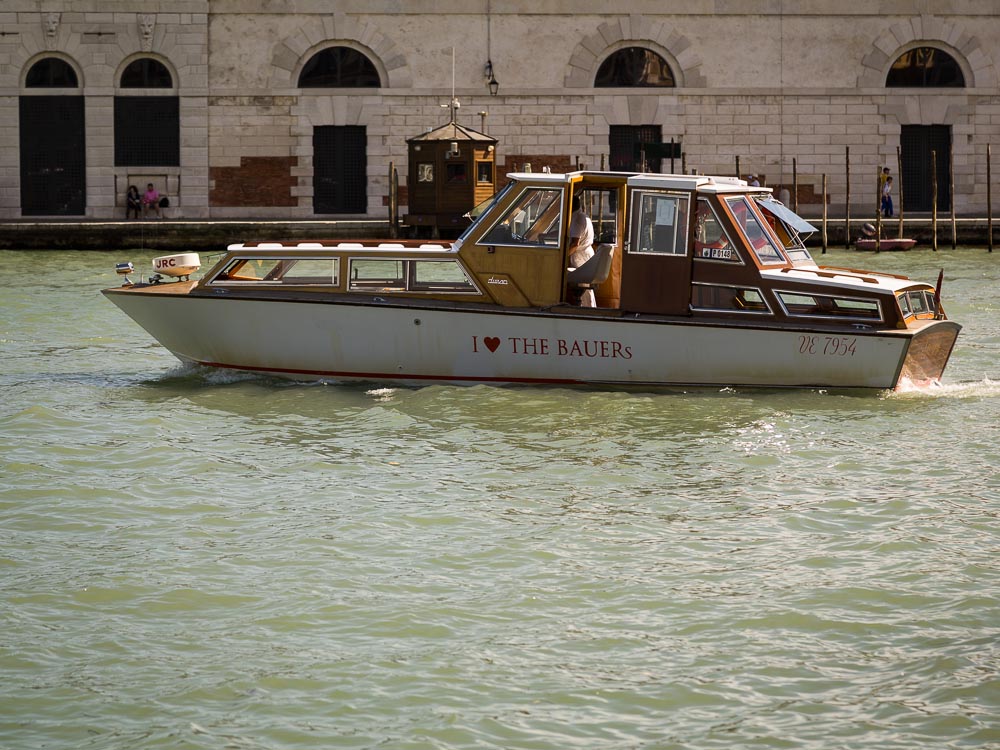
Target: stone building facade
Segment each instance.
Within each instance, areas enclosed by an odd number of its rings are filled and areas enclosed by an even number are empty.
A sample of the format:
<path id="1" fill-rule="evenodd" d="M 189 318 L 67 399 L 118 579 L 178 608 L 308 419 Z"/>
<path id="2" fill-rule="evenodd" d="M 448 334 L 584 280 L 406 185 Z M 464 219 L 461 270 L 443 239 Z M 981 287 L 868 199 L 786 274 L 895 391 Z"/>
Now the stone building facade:
<path id="1" fill-rule="evenodd" d="M 389 0 L 154 0 L 141 4 L 122 0 L 5 0 L 0 12 L 0 220 L 31 216 L 124 217 L 126 186 L 152 183 L 172 201 L 167 215 L 179 218 L 385 218 L 390 162 L 407 175 L 407 139 L 447 122 L 453 93 L 461 104 L 456 120 L 496 138 L 498 170 L 608 166 L 728 174 L 757 174 L 771 186 L 796 183 L 801 212 L 816 215 L 823 174 L 828 177 L 830 210 L 843 212 L 849 182 L 852 210 L 869 210 L 876 202 L 878 167 L 886 164 L 897 173 L 897 146 L 904 156 L 902 181 L 913 209 L 928 208 L 930 151 L 936 153 L 940 207 L 954 205 L 960 214 L 985 214 L 986 145 L 1000 142 L 1000 12 L 996 0 L 799 0 L 626 0 L 619 6 L 593 0 L 466 0 L 437 4 Z M 637 69 L 635 60 L 656 61 L 662 70 Z"/>

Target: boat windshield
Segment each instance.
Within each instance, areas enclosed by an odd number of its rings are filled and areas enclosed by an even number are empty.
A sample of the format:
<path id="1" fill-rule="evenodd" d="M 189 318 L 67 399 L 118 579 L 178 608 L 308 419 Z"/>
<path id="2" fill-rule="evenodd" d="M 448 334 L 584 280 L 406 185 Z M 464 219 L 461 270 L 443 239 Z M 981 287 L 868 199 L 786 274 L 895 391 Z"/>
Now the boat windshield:
<path id="1" fill-rule="evenodd" d="M 554 246 L 558 245 L 563 190 L 559 188 L 537 187 L 529 187 L 523 191 L 516 203 L 509 207 L 505 215 L 499 219 L 481 239 L 482 244 L 503 245 L 521 245 Z"/>
<path id="2" fill-rule="evenodd" d="M 481 217 L 489 211 L 512 187 L 515 183 L 511 182 L 492 195 L 491 197 L 481 202 L 465 214 L 466 217 L 472 219 L 472 223 L 466 229 L 458 239 L 455 244 L 460 247 L 463 240 L 476 225 Z"/>
<path id="3" fill-rule="evenodd" d="M 804 243 L 804 239 L 818 230 L 769 194 L 755 196 L 758 207 L 763 210 L 764 217 L 781 239 L 786 253 L 793 264 L 810 264 L 814 262 Z"/>
<path id="4" fill-rule="evenodd" d="M 761 265 L 783 264 L 786 260 L 776 241 L 763 225 L 752 206 L 750 197 L 745 195 L 726 197 L 726 202 L 736 221 L 737 226 L 748 242 Z"/>

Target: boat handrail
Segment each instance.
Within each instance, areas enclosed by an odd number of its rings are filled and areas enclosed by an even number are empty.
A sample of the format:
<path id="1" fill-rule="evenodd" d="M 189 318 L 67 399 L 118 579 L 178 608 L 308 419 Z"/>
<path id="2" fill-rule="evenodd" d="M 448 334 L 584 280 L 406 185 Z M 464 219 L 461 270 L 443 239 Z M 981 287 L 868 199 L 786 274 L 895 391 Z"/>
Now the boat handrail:
<path id="1" fill-rule="evenodd" d="M 866 271 L 862 272 L 854 269 L 843 268 L 825 267 L 816 269 L 796 267 L 792 268 L 781 268 L 779 273 L 810 273 L 823 278 L 833 278 L 840 277 L 855 278 L 860 280 L 865 283 L 874 284 L 879 284 L 878 279 L 871 277 L 876 275 L 905 280 L 908 277 L 891 274 L 885 274 Z"/>
<path id="2" fill-rule="evenodd" d="M 866 274 L 872 276 L 879 276 L 901 280 L 908 280 L 908 276 L 879 271 L 864 270 L 864 271 L 847 267 L 823 266 L 822 269 L 836 271 L 841 271 L 856 274 Z"/>

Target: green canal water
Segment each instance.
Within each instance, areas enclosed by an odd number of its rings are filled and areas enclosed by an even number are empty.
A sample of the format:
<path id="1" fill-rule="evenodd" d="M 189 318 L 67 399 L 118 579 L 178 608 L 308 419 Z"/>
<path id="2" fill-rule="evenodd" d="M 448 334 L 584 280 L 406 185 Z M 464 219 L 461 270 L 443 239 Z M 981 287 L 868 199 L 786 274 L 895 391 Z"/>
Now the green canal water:
<path id="1" fill-rule="evenodd" d="M 0 260 L 0 748 L 265 748 L 730 750 L 734 748 L 1000 748 L 1000 476 L 1000 256 L 964 249 L 873 255 L 831 251 L 820 262 L 897 271 L 933 282 L 944 267 L 944 304 L 964 327 L 942 387 L 924 391 L 874 394 L 734 390 L 656 393 L 608 393 L 550 388 L 432 387 L 408 389 L 305 385 L 184 368 L 100 295 L 99 288 L 118 285 L 113 263 L 129 258 L 146 270 L 151 254 L 4 252 Z"/>

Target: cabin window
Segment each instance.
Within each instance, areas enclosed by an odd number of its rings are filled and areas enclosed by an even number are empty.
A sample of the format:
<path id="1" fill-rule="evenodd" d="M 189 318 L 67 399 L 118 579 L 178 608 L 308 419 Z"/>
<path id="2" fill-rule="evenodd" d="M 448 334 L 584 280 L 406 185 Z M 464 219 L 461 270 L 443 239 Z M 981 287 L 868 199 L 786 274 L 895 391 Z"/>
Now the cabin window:
<path id="1" fill-rule="evenodd" d="M 742 264 L 742 259 L 719 219 L 714 209 L 706 198 L 698 198 L 696 220 L 694 250 L 694 257 L 701 260 L 721 261 Z"/>
<path id="2" fill-rule="evenodd" d="M 916 316 L 932 316 L 935 312 L 937 306 L 932 292 L 916 290 L 903 293 L 898 296 L 900 306 L 905 317 Z"/>
<path id="3" fill-rule="evenodd" d="M 476 165 L 477 171 L 477 183 L 493 183 L 493 165 L 491 162 L 483 161 L 477 161 Z"/>
<path id="4" fill-rule="evenodd" d="M 767 230 L 751 205 L 753 200 L 745 196 L 738 196 L 725 199 L 727 203 L 739 229 L 743 234 L 757 258 L 762 265 L 785 263 L 785 257 L 779 249 L 777 242 Z"/>
<path id="5" fill-rule="evenodd" d="M 289 258 L 238 258 L 233 260 L 212 280 L 212 284 L 322 286 L 326 287 L 339 286 L 339 258 Z"/>
<path id="6" fill-rule="evenodd" d="M 465 183 L 467 180 L 466 164 L 462 163 L 450 163 L 446 165 L 446 178 L 448 183 Z"/>
<path id="7" fill-rule="evenodd" d="M 582 189 L 578 187 L 574 192 L 574 197 L 580 197 L 582 210 L 592 220 L 595 246 L 602 243 L 615 244 L 618 238 L 617 221 L 618 191 L 614 189 L 587 187 Z"/>
<path id="8" fill-rule="evenodd" d="M 457 293 L 480 293 L 456 260 L 352 258 L 350 262 L 349 291 L 388 293 L 399 292 Z"/>
<path id="9" fill-rule="evenodd" d="M 562 189 L 538 188 L 529 188 L 524 191 L 520 198 L 507 212 L 487 233 L 480 242 L 487 245 L 525 245 L 554 247 L 558 246 L 561 213 Z"/>
<path id="10" fill-rule="evenodd" d="M 687 255 L 689 200 L 687 196 L 643 191 L 636 191 L 633 196 L 633 215 L 637 217 L 633 224 L 633 233 L 629 249 L 629 253 L 668 255 Z"/>
<path id="11" fill-rule="evenodd" d="M 753 314 L 771 314 L 771 310 L 759 289 L 724 285 L 695 283 L 692 286 L 692 295 L 691 308 L 695 310 L 729 312 L 737 312 Z"/>
<path id="12" fill-rule="evenodd" d="M 842 319 L 853 319 L 869 321 L 882 319 L 879 301 L 872 299 L 846 298 L 803 292 L 784 292 L 777 292 L 777 296 L 787 315 L 795 317 L 818 317 Z"/>
<path id="13" fill-rule="evenodd" d="M 434 180 L 434 163 L 417 163 L 417 181 L 421 183 L 432 183 Z"/>

